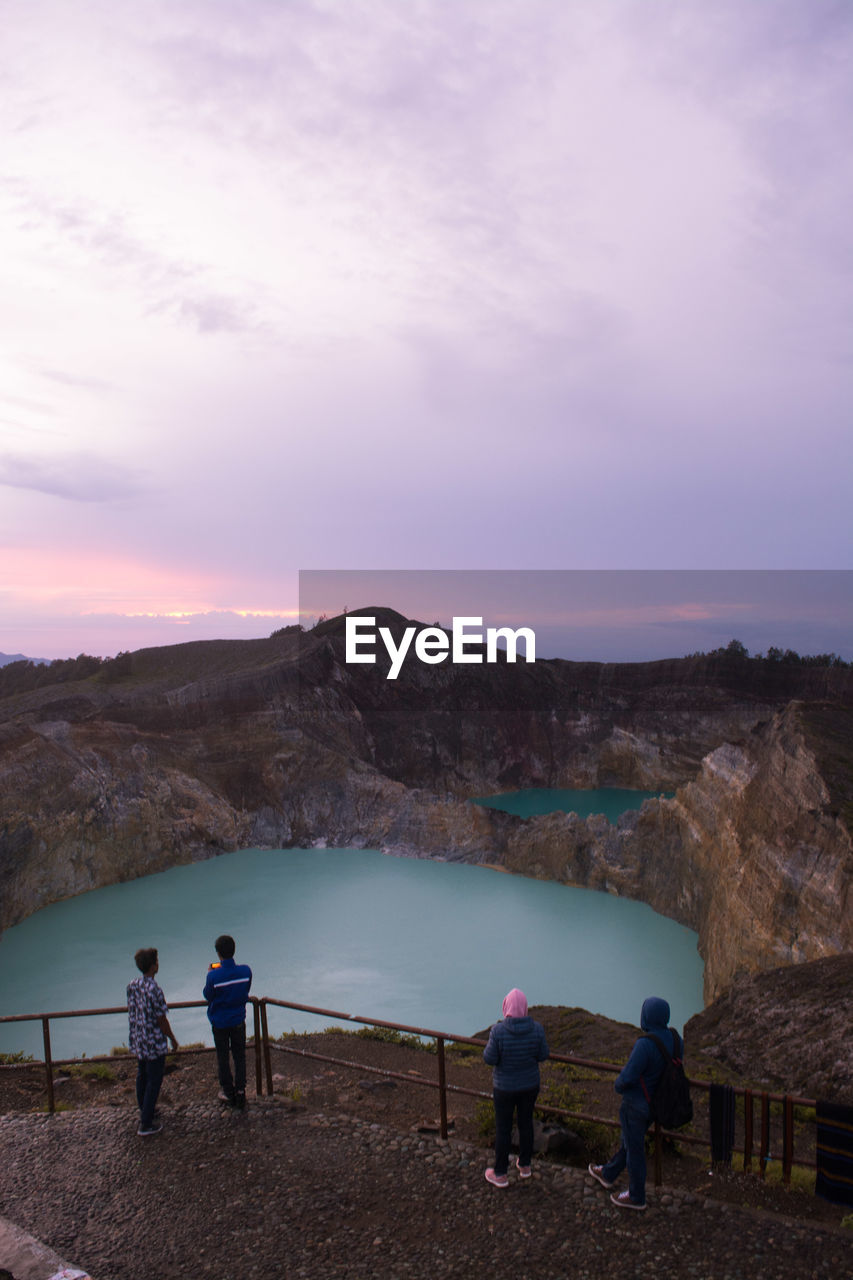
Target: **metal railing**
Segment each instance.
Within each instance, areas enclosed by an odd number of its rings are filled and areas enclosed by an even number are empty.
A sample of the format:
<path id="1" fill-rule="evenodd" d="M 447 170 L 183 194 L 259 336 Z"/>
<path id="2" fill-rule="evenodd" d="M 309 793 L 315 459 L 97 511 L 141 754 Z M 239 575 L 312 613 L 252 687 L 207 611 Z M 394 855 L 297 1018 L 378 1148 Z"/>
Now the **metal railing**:
<path id="1" fill-rule="evenodd" d="M 268 997 L 250 996 L 254 1031 L 255 1096 L 273 1095 L 272 1054 L 285 1053 L 439 1090 L 439 1134 L 445 1140 L 449 1135 L 447 1096 L 453 1093 L 491 1101 L 492 1093 L 448 1081 L 446 1045 L 468 1046 L 483 1050 L 486 1040 Z M 436 1072 L 434 1077 L 398 1072 L 295 1046 L 287 1040 L 270 1037 L 268 1011 L 272 1006 L 434 1041 L 436 1048 Z M 757 1157 L 759 1177 L 764 1177 L 771 1154 L 771 1106 L 782 1106 L 782 1175 L 784 1186 L 790 1184 L 794 1158 L 794 1107 L 815 1108 L 815 1100 L 790 1095 L 733 1088 L 734 1096 L 744 1099 L 743 1168 L 748 1173 Z M 137 1059 L 129 1053 L 79 1058 L 52 1058 L 50 1024 L 58 1019 L 127 1014 L 126 1005 L 106 1008 L 1 1016 L 0 1024 L 40 1022 L 44 1049 L 44 1059 L 0 1066 L 0 1070 L 44 1066 L 48 1111 L 55 1112 L 54 1069 L 61 1066 Z M 655 1186 L 662 1184 L 662 1154 L 664 1139 L 711 1149 L 711 1140 L 683 1130 L 668 1132 L 655 1123 L 653 1130 Z M 539 1100 L 536 1108 L 539 1113 L 619 1129 L 618 1119 L 562 1107 Z M 610 1063 L 552 1052 L 548 1062 L 616 1075 L 622 1067 Z M 170 1011 L 207 1007 L 203 1000 L 170 1003 Z M 178 1049 L 178 1055 L 213 1054 L 213 1047 Z M 690 1078 L 692 1089 L 709 1092 L 712 1082 Z M 759 1142 L 755 1151 L 755 1103 L 759 1106 Z M 814 1169 L 815 1161 L 797 1156 L 796 1163 Z"/>
<path id="2" fill-rule="evenodd" d="M 376 1019 L 267 997 L 261 999 L 261 1038 L 267 1093 L 273 1094 L 271 1056 L 274 1051 L 344 1066 L 438 1090 L 440 1110 L 439 1131 L 443 1139 L 448 1137 L 447 1096 L 451 1092 L 491 1101 L 492 1093 L 450 1083 L 447 1078 L 445 1045 L 449 1044 L 485 1048 L 486 1041 L 452 1033 Z M 436 1078 L 415 1077 L 299 1048 L 269 1037 L 267 1010 L 270 1006 L 288 1009 L 389 1030 L 436 1041 Z M 784 1186 L 790 1185 L 794 1156 L 794 1106 L 815 1108 L 815 1100 L 795 1096 L 733 1088 L 734 1096 L 744 1099 L 744 1129 L 743 1148 L 744 1170 L 750 1171 L 753 1159 L 757 1157 L 759 1177 L 764 1178 L 771 1155 L 771 1104 L 782 1105 L 782 1173 Z M 669 1132 L 656 1123 L 653 1128 L 655 1186 L 662 1185 L 663 1142 L 668 1139 L 711 1150 L 711 1140 L 683 1130 Z M 620 1129 L 619 1120 L 550 1104 L 539 1099 L 536 1108 L 539 1113 Z M 611 1063 L 552 1052 L 547 1061 L 617 1075 L 622 1067 Z M 760 1108 L 760 1137 L 757 1153 L 755 1147 L 754 1103 L 757 1098 Z M 691 1088 L 710 1093 L 712 1082 L 690 1078 Z M 795 1163 L 814 1169 L 815 1161 L 799 1158 Z"/>
<path id="3" fill-rule="evenodd" d="M 82 1061 L 89 1063 L 101 1063 L 128 1060 L 136 1061 L 136 1056 L 129 1053 L 112 1053 L 84 1058 L 53 1058 L 51 1046 L 50 1022 L 61 1019 L 127 1014 L 127 1005 L 102 1008 L 20 1015 L 0 1016 L 0 1024 L 36 1022 L 41 1023 L 44 1054 L 44 1059 L 7 1065 L 12 1066 L 44 1066 L 48 1112 L 54 1113 L 56 1109 L 54 1089 L 54 1068 L 78 1064 Z M 249 1000 L 253 1008 L 254 1034 L 255 1045 L 259 1045 L 260 1020 L 259 999 L 250 995 Z M 169 1006 L 170 1011 L 182 1009 L 207 1008 L 207 1004 L 204 1000 L 173 1002 Z M 255 1054 L 255 1071 L 256 1094 L 260 1095 L 262 1090 L 261 1063 L 260 1054 Z M 185 1056 L 215 1052 L 211 1047 L 178 1050 Z"/>

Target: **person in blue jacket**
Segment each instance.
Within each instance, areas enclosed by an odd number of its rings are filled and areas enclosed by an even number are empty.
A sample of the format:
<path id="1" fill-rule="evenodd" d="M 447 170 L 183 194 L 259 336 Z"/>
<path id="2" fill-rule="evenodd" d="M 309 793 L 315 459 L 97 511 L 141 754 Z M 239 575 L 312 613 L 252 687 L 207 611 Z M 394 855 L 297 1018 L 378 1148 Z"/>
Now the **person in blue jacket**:
<path id="1" fill-rule="evenodd" d="M 484 1178 L 495 1187 L 506 1187 L 510 1184 L 507 1176 L 513 1119 L 516 1113 L 519 1135 L 518 1173 L 521 1178 L 529 1178 L 534 1135 L 533 1116 L 540 1085 L 539 1063 L 547 1059 L 549 1051 L 543 1026 L 529 1017 L 527 999 L 522 991 L 513 988 L 505 997 L 502 1006 L 503 1020 L 493 1025 L 483 1056 L 486 1063 L 493 1067 L 493 1096 L 496 1129 L 494 1166 L 486 1169 Z"/>
<path id="2" fill-rule="evenodd" d="M 627 1165 L 629 1181 L 628 1189 L 611 1195 L 611 1201 L 619 1207 L 643 1211 L 646 1207 L 646 1180 L 645 1135 L 650 1123 L 649 1103 L 667 1063 L 654 1041 L 643 1036 L 637 1039 L 626 1064 L 614 1083 L 615 1090 L 622 1095 L 620 1110 L 621 1141 L 619 1149 L 604 1166 L 589 1164 L 589 1172 L 605 1189 L 610 1189 Z M 670 1007 L 666 999 L 649 996 L 642 1005 L 640 1024 L 642 1032 L 656 1035 L 671 1054 L 675 1047 L 673 1033 L 669 1027 Z"/>
<path id="3" fill-rule="evenodd" d="M 214 945 L 219 960 L 210 965 L 202 994 L 208 1003 L 208 1015 L 212 1028 L 217 1055 L 219 1082 L 221 1087 L 220 1100 L 242 1109 L 245 1105 L 246 1065 L 246 1007 L 252 980 L 252 972 L 248 965 L 238 965 L 234 960 L 235 942 L 230 935 L 220 935 Z M 231 1057 L 234 1067 L 232 1076 Z"/>

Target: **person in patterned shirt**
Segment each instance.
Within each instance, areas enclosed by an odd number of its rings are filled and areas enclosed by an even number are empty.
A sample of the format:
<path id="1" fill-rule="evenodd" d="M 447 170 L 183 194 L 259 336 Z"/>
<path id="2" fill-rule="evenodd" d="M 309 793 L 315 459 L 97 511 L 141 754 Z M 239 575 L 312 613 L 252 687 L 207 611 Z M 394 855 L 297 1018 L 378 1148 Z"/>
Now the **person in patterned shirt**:
<path id="1" fill-rule="evenodd" d="M 162 1126 L 155 1118 L 155 1108 L 164 1076 L 167 1042 L 171 1042 L 173 1051 L 177 1051 L 178 1043 L 167 1018 L 168 1009 L 163 991 L 154 978 L 159 968 L 158 953 L 155 948 L 142 948 L 135 953 L 134 961 L 142 976 L 131 981 L 127 988 L 127 999 L 129 1022 L 129 1045 L 138 1062 L 136 1092 L 140 1113 L 138 1136 L 148 1136 L 160 1132 Z"/>

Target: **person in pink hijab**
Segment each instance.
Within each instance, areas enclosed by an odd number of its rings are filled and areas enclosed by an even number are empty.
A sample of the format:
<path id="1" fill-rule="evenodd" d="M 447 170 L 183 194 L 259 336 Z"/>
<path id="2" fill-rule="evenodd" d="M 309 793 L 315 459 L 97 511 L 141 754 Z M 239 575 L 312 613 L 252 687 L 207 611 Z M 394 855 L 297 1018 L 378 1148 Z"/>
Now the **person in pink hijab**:
<path id="1" fill-rule="evenodd" d="M 521 990 L 514 988 L 505 996 L 502 1007 L 503 1019 L 492 1026 L 484 1055 L 485 1062 L 493 1067 L 493 1095 L 496 1129 L 494 1166 L 486 1169 L 485 1178 L 492 1186 L 505 1187 L 509 1186 L 508 1172 L 513 1118 L 517 1116 L 519 1138 L 518 1171 L 520 1178 L 529 1178 L 534 1135 L 533 1122 L 534 1107 L 540 1086 L 539 1063 L 547 1059 L 549 1052 L 543 1027 L 529 1016 L 527 998 Z"/>

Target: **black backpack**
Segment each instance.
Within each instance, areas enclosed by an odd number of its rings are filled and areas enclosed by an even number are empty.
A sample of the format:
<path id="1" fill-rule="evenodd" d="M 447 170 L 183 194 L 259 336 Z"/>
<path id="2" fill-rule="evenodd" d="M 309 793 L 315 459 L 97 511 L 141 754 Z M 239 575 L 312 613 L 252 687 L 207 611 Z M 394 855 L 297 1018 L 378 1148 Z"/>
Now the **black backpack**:
<path id="1" fill-rule="evenodd" d="M 663 1129 L 674 1130 L 689 1124 L 693 1117 L 693 1107 L 688 1079 L 685 1074 L 682 1060 L 683 1045 L 676 1031 L 671 1028 L 675 1053 L 671 1056 L 658 1036 L 647 1032 L 645 1037 L 653 1041 L 665 1059 L 664 1069 L 653 1095 L 649 1096 L 645 1083 L 641 1078 L 643 1091 L 649 1104 L 651 1119 L 659 1123 Z"/>

